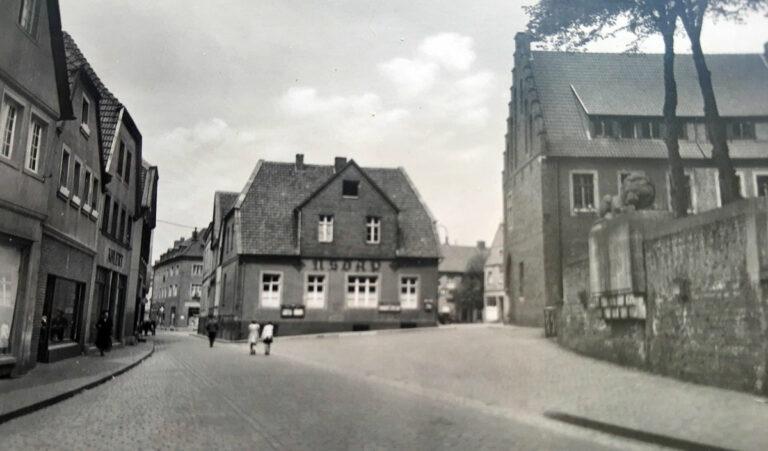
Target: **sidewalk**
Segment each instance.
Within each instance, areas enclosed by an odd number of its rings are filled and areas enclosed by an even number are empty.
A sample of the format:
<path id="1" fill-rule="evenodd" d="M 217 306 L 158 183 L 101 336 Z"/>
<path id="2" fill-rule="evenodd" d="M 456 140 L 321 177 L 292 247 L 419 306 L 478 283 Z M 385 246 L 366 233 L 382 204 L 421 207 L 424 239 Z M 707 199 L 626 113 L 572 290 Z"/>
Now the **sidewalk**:
<path id="1" fill-rule="evenodd" d="M 22 415 L 33 412 L 68 398 L 86 389 L 92 388 L 132 368 L 151 355 L 154 351 L 154 343 L 151 336 L 146 342 L 114 349 L 102 358 L 97 354 L 63 360 L 52 364 L 41 363 L 28 373 L 18 378 L 10 379 L 0 379 L 0 424 Z"/>

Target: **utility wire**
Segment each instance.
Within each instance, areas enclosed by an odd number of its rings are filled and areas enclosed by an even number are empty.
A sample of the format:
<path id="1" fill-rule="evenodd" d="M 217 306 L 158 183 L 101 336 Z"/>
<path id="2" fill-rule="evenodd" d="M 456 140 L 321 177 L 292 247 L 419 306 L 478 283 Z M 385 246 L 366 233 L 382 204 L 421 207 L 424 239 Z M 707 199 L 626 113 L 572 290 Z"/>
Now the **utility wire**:
<path id="1" fill-rule="evenodd" d="M 194 226 L 177 223 L 158 219 L 156 219 L 156 222 L 162 223 L 179 227 L 182 227 L 190 229 L 196 229 L 197 227 L 198 226 Z"/>

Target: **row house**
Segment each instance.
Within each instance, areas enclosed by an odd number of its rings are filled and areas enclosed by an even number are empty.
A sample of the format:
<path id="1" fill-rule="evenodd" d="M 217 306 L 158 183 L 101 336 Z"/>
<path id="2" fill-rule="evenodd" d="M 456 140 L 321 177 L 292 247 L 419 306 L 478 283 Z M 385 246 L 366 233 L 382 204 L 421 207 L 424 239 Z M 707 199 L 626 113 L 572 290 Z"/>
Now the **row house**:
<path id="1" fill-rule="evenodd" d="M 127 112 L 107 90 L 70 37 L 61 31 L 58 2 L 19 1 L 3 2 L 0 21 L 8 21 L 1 27 L 0 82 L 0 130 L 4 138 L 0 174 L 0 239 L 0 283 L 0 373 L 22 374 L 38 362 L 49 362 L 86 353 L 95 338 L 93 326 L 101 310 L 109 311 L 114 321 L 114 340 L 123 343 L 132 342 L 137 292 L 141 291 L 138 272 L 140 259 L 148 260 L 154 217 L 154 197 L 142 198 L 144 188 L 156 191 L 157 169 L 142 163 L 138 130 L 123 131 L 133 124 Z M 112 141 L 131 133 L 135 159 L 129 164 L 123 160 L 121 172 L 129 171 L 142 181 L 115 180 L 116 162 L 112 157 Z M 104 289 L 100 268 L 109 264 L 123 268 L 124 281 Z M 121 213 L 115 216 L 112 199 L 124 199 Z M 113 240 L 119 243 L 120 250 L 108 243 Z M 114 234 L 104 233 L 114 227 Z"/>
<path id="2" fill-rule="evenodd" d="M 486 259 L 484 267 L 484 307 L 483 318 L 484 322 L 508 322 L 509 303 L 504 282 L 504 272 L 503 268 L 504 262 L 504 225 L 500 224 L 495 234 Z"/>
<path id="3" fill-rule="evenodd" d="M 200 301 L 202 296 L 203 268 L 204 233 L 200 233 L 195 229 L 190 238 L 181 238 L 175 241 L 172 247 L 162 254 L 153 266 L 154 279 L 153 283 L 152 304 L 158 312 L 163 312 L 159 319 L 161 325 L 168 325 L 172 327 L 184 327 L 189 326 L 196 327 L 196 323 L 200 313 Z"/>
<path id="4" fill-rule="evenodd" d="M 482 319 L 483 311 L 475 308 L 471 305 L 458 305 L 454 296 L 473 266 L 483 266 L 476 263 L 485 261 L 488 256 L 488 250 L 485 241 L 478 241 L 476 246 L 451 245 L 447 241 L 439 247 L 441 258 L 438 268 L 438 276 L 439 280 L 438 291 L 438 305 L 441 321 L 446 322 L 452 321 L 465 322 L 474 322 Z M 479 303 L 481 299 L 474 300 Z"/>
<path id="5" fill-rule="evenodd" d="M 432 326 L 436 324 L 437 273 L 439 246 L 434 220 L 403 168 L 364 168 L 345 158 L 336 158 L 333 165 L 306 164 L 302 155 L 297 155 L 294 163 L 259 161 L 242 191 L 235 196 L 230 193 L 216 193 L 213 222 L 206 241 L 204 307 L 221 318 L 224 337 L 237 339 L 245 337 L 250 320 L 277 322 L 282 335 L 315 332 Z"/>
<path id="6" fill-rule="evenodd" d="M 588 232 L 596 218 L 600 200 L 606 195 L 618 194 L 623 179 L 630 173 L 643 173 L 656 187 L 655 210 L 670 210 L 669 173 L 662 116 L 663 94 L 663 58 L 658 54 L 575 53 L 531 50 L 531 36 L 519 32 L 516 41 L 503 175 L 505 237 L 504 274 L 513 321 L 524 325 L 542 325 L 544 307 L 560 304 L 563 292 L 562 279 L 564 268 L 586 258 Z M 768 191 L 768 69 L 764 54 L 715 54 L 707 56 L 721 114 L 727 124 L 730 152 L 739 177 L 742 197 L 765 196 Z M 704 131 L 703 104 L 691 55 L 678 55 L 674 61 L 679 95 L 678 114 L 682 123 L 680 149 L 690 190 L 688 210 L 692 214 L 720 207 L 718 172 L 711 161 L 711 146 Z"/>

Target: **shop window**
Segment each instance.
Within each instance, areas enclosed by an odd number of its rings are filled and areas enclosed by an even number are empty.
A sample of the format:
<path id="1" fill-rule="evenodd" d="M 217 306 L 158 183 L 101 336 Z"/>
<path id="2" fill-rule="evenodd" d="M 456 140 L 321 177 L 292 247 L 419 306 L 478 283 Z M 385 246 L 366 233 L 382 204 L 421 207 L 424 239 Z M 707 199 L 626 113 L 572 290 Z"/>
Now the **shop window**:
<path id="1" fill-rule="evenodd" d="M 343 180 L 342 187 L 342 193 L 343 197 L 351 197 L 356 198 L 359 194 L 359 181 L 347 180 Z"/>
<path id="2" fill-rule="evenodd" d="M 279 308 L 281 300 L 281 273 L 262 273 L 261 298 L 261 306 L 268 308 Z"/>
<path id="3" fill-rule="evenodd" d="M 377 217 L 370 216 L 366 218 L 366 243 L 371 244 L 376 244 L 380 243 L 381 237 L 381 219 Z"/>
<path id="4" fill-rule="evenodd" d="M 5 244 L 0 244 L 0 355 L 10 353 L 10 340 L 16 303 L 19 279 L 19 273 L 21 261 L 21 252 L 17 248 L 9 246 Z"/>
<path id="5" fill-rule="evenodd" d="M 40 163 L 41 155 L 45 141 L 45 135 L 46 127 L 44 123 L 33 115 L 31 122 L 31 125 L 28 140 L 28 145 L 26 162 L 25 164 L 27 169 L 38 174 Z"/>
<path id="6" fill-rule="evenodd" d="M 320 309 L 325 307 L 326 285 L 326 276 L 322 274 L 307 274 L 304 298 L 304 303 L 307 308 L 318 308 Z"/>
<path id="7" fill-rule="evenodd" d="M 400 307 L 403 309 L 414 309 L 418 308 L 418 277 L 412 276 L 402 276 L 400 279 L 400 288 L 399 293 Z"/>
<path id="8" fill-rule="evenodd" d="M 376 308 L 378 301 L 378 276 L 365 276 L 353 275 L 347 277 L 347 289 L 346 298 L 347 306 L 351 308 Z"/>
<path id="9" fill-rule="evenodd" d="M 322 243 L 329 243 L 333 241 L 333 223 L 334 219 L 333 215 L 320 215 L 318 225 L 318 241 Z"/>
<path id="10" fill-rule="evenodd" d="M 48 294 L 48 306 L 46 310 L 48 314 L 48 340 L 50 344 L 69 342 L 74 342 L 78 340 L 78 317 L 84 298 L 85 284 L 53 276 L 48 276 L 47 290 L 51 290 Z"/>

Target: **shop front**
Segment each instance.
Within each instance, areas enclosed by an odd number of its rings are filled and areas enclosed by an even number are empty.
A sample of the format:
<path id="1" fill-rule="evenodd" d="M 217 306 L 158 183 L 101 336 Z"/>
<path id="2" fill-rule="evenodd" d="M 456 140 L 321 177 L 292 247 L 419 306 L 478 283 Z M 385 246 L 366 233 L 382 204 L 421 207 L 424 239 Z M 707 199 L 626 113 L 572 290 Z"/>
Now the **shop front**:
<path id="1" fill-rule="evenodd" d="M 95 324 L 103 312 L 107 312 L 112 324 L 112 334 L 113 342 L 123 343 L 124 326 L 128 279 L 127 273 L 128 269 L 127 263 L 130 257 L 123 248 L 118 248 L 109 244 L 103 244 L 103 252 L 99 251 L 99 259 L 95 277 L 93 302 L 89 313 L 90 323 Z M 91 330 L 87 343 L 94 343 L 96 338 L 95 330 Z"/>

